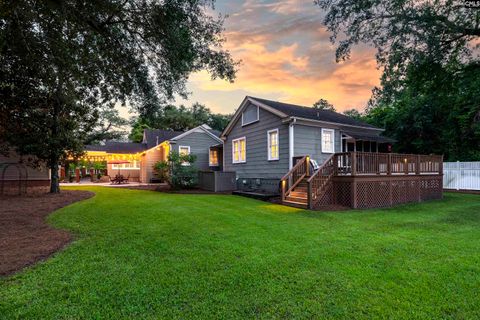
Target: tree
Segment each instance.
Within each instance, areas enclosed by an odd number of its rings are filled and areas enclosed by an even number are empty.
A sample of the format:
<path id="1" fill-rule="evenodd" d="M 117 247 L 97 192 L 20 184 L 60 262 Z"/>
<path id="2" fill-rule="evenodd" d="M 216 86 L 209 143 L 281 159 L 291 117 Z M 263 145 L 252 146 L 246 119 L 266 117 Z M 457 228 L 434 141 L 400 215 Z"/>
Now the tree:
<path id="1" fill-rule="evenodd" d="M 313 108 L 318 109 L 316 110 L 321 110 L 336 111 L 334 106 L 327 101 L 327 100 L 322 98 L 313 104 Z"/>
<path id="2" fill-rule="evenodd" d="M 130 122 L 131 126 L 131 131 L 128 137 L 129 140 L 135 142 L 140 143 L 143 139 L 143 134 L 145 129 L 151 129 L 151 127 L 141 118 L 135 117 L 133 118 L 132 118 Z"/>
<path id="3" fill-rule="evenodd" d="M 474 47 L 480 36 L 480 11 L 468 7 L 464 1 L 447 1 L 379 0 L 365 1 L 343 0 L 316 0 L 315 2 L 328 12 L 323 21 L 332 33 L 331 41 L 335 42 L 341 37 L 336 52 L 337 61 L 349 58 L 351 47 L 361 42 L 373 45 L 377 50 L 377 62 L 383 69 L 380 88 L 375 88 L 365 116 L 366 121 L 386 129 L 386 134 L 398 140 L 394 146 L 398 151 L 407 152 L 444 154 L 447 160 L 472 160 L 479 159 L 478 129 L 480 108 L 478 103 L 479 63 Z"/>
<path id="4" fill-rule="evenodd" d="M 216 113 L 218 114 L 211 114 L 211 116 L 208 122 L 207 123 L 211 128 L 219 131 L 222 132 L 226 127 L 232 118 L 234 114 L 222 114 Z"/>
<path id="5" fill-rule="evenodd" d="M 345 115 L 350 117 L 354 119 L 361 120 L 363 116 L 362 115 L 358 110 L 354 109 L 349 109 L 351 110 L 346 110 L 342 113 Z"/>
<path id="6" fill-rule="evenodd" d="M 154 113 L 148 116 L 138 117 L 133 120 L 132 125 L 132 130 L 129 136 L 131 140 L 139 142 L 143 136 L 143 129 L 147 128 L 151 128 L 176 131 L 187 131 L 200 125 L 205 124 L 216 130 L 221 131 L 226 127 L 232 116 L 212 113 L 209 108 L 197 102 L 196 102 L 190 107 L 186 107 L 183 105 L 177 106 L 169 104 L 160 108 Z"/>
<path id="7" fill-rule="evenodd" d="M 315 0 L 316 4 L 328 12 L 323 21 L 332 34 L 331 39 L 334 43 L 340 34 L 342 34 L 336 53 L 337 61 L 349 58 L 351 47 L 361 42 L 374 45 L 377 49 L 377 59 L 381 66 L 385 66 L 384 79 L 399 77 L 404 73 L 405 67 L 411 62 L 415 61 L 417 56 L 427 57 L 437 63 L 444 65 L 459 58 L 466 60 L 472 58 L 471 41 L 480 37 L 480 10 L 469 8 L 463 0 L 437 1 L 393 0 L 389 1 L 383 0 L 360 1 L 352 0 Z"/>
<path id="8" fill-rule="evenodd" d="M 214 1 L 202 0 L 183 1 L 179 0 L 159 1 L 136 0 L 62 1 L 7 0 L 0 3 L 0 108 L 1 120 L 0 139 L 12 146 L 21 154 L 31 154 L 47 162 L 51 170 L 51 192 L 59 192 L 58 179 L 58 165 L 60 160 L 82 152 L 83 142 L 96 125 L 102 108 L 113 107 L 117 102 L 128 103 L 142 116 L 155 112 L 163 102 L 170 99 L 176 94 L 186 97 L 185 83 L 190 73 L 205 69 L 214 77 L 234 81 L 236 64 L 227 51 L 221 50 L 223 18 L 213 18 L 207 11 Z"/>
<path id="9" fill-rule="evenodd" d="M 102 108 L 99 110 L 98 117 L 96 124 L 92 131 L 87 133 L 83 144 L 95 144 L 105 140 L 120 140 L 124 137 L 126 133 L 125 128 L 129 123 L 127 119 L 122 118 L 119 114 L 118 110 L 113 108 L 108 107 L 106 108 Z"/>
<path id="10" fill-rule="evenodd" d="M 369 123 L 386 129 L 385 134 L 398 140 L 394 146 L 397 151 L 409 153 L 443 154 L 446 160 L 453 161 L 471 161 L 480 160 L 480 63 L 447 67 L 429 60 L 414 64 L 409 64 L 402 85 L 403 89 L 393 95 L 384 96 L 380 92 L 374 105 L 368 109 L 365 118 Z"/>

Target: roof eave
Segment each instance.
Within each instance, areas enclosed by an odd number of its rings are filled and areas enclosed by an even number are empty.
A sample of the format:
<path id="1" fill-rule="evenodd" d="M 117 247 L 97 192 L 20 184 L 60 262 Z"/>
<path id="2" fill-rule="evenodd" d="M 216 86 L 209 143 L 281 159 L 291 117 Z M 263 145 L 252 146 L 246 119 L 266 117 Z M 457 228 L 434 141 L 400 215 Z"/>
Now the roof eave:
<path id="1" fill-rule="evenodd" d="M 246 96 L 242 102 L 227 126 L 221 134 L 220 137 L 223 140 L 230 132 L 232 128 L 239 119 L 244 108 L 247 106 L 248 102 L 249 102 L 269 112 L 282 118 L 288 117 L 288 115 L 273 108 L 265 104 L 260 102 L 249 96 Z"/>
<path id="2" fill-rule="evenodd" d="M 342 126 L 355 128 L 360 129 L 370 130 L 383 132 L 385 130 L 384 129 L 373 127 L 358 126 L 354 125 L 346 124 L 338 122 L 331 122 L 322 120 L 318 120 L 300 117 L 295 116 L 291 116 L 291 117 L 286 118 L 282 121 L 287 122 L 289 122 L 295 119 L 307 122 L 309 122 L 321 124 L 325 124 L 338 126 Z"/>
<path id="3" fill-rule="evenodd" d="M 208 131 L 207 127 L 211 129 L 210 127 L 204 124 L 200 125 L 187 131 L 183 133 L 168 140 L 168 141 L 172 142 L 176 142 L 175 141 L 191 134 L 194 132 L 196 131 L 194 130 L 200 129 L 208 135 L 215 139 L 216 140 L 221 143 L 223 143 L 223 140 L 222 140 L 218 137 L 209 131 Z"/>

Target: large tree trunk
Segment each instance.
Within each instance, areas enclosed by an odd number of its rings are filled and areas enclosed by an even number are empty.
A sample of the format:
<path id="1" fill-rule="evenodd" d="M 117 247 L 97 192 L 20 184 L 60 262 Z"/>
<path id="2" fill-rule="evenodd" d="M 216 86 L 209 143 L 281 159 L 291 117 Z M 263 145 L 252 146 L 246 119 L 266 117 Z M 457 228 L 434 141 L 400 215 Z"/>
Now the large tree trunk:
<path id="1" fill-rule="evenodd" d="M 51 172 L 51 176 L 50 193 L 58 193 L 60 192 L 59 181 L 59 163 L 58 159 L 51 159 L 50 168 Z"/>
<path id="2" fill-rule="evenodd" d="M 60 193 L 59 180 L 59 161 L 58 150 L 51 150 L 49 162 L 51 173 L 51 178 L 50 193 Z M 52 118 L 51 133 L 53 139 L 58 139 L 59 126 L 59 122 L 58 120 L 61 101 L 61 94 L 60 96 L 61 84 L 62 83 L 60 80 L 59 87 L 57 93 L 56 100 L 53 106 Z M 49 148 L 57 148 L 57 144 L 55 143 Z"/>

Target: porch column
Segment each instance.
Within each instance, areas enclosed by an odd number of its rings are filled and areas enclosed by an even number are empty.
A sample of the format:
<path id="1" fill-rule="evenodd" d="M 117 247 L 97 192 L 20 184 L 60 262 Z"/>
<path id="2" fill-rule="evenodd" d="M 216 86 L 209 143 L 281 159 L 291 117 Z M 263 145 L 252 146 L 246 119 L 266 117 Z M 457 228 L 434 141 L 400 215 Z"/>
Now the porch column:
<path id="1" fill-rule="evenodd" d="M 293 166 L 294 147 L 294 122 L 293 122 L 289 124 L 289 170 L 291 170 Z"/>

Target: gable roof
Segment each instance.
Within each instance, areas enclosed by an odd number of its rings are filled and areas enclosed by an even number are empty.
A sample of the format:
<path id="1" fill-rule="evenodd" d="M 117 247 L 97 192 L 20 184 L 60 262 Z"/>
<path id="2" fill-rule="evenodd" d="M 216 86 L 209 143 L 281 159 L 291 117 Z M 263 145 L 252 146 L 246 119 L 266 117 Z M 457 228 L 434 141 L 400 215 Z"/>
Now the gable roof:
<path id="1" fill-rule="evenodd" d="M 325 110 L 317 110 L 312 107 L 308 107 L 264 99 L 253 97 L 249 97 L 253 100 L 259 102 L 272 108 L 283 113 L 288 116 L 320 121 L 335 123 L 343 125 L 347 125 L 372 129 L 379 129 L 379 128 L 361 121 L 354 119 L 350 117 L 333 111 Z"/>
<path id="2" fill-rule="evenodd" d="M 337 125 L 365 129 L 380 132 L 384 130 L 374 126 L 339 113 L 326 110 L 319 110 L 309 107 L 285 103 L 254 97 L 246 96 L 232 118 L 232 119 L 224 130 L 221 135 L 223 137 L 228 134 L 234 125 L 240 118 L 243 111 L 249 104 L 255 105 L 283 119 L 296 118 L 301 120 L 312 121 L 335 124 Z"/>
<path id="3" fill-rule="evenodd" d="M 142 143 L 124 142 L 110 141 L 106 141 L 104 145 L 86 145 L 85 148 L 86 151 L 101 151 L 109 153 L 130 154 L 141 152 L 146 150 L 146 145 Z"/>
<path id="4" fill-rule="evenodd" d="M 85 151 L 99 151 L 109 153 L 132 154 L 144 151 L 155 147 L 165 141 L 174 141 L 179 138 L 190 134 L 199 130 L 208 134 L 208 135 L 222 143 L 224 142 L 219 138 L 220 132 L 212 129 L 205 124 L 184 132 L 159 129 L 144 129 L 144 134 L 142 143 L 127 142 L 107 141 L 103 144 L 99 145 L 85 145 Z"/>
<path id="5" fill-rule="evenodd" d="M 199 126 L 187 131 L 180 134 L 170 139 L 170 141 L 175 141 L 179 139 L 189 135 L 196 132 L 203 132 L 219 142 L 223 142 L 219 137 L 219 132 L 215 130 L 212 129 L 212 128 L 205 124 Z"/>
<path id="6" fill-rule="evenodd" d="M 147 145 L 146 146 L 148 150 L 167 140 L 169 140 L 184 133 L 185 132 L 178 131 L 174 131 L 159 129 L 144 129 L 144 138 L 142 142 Z"/>

